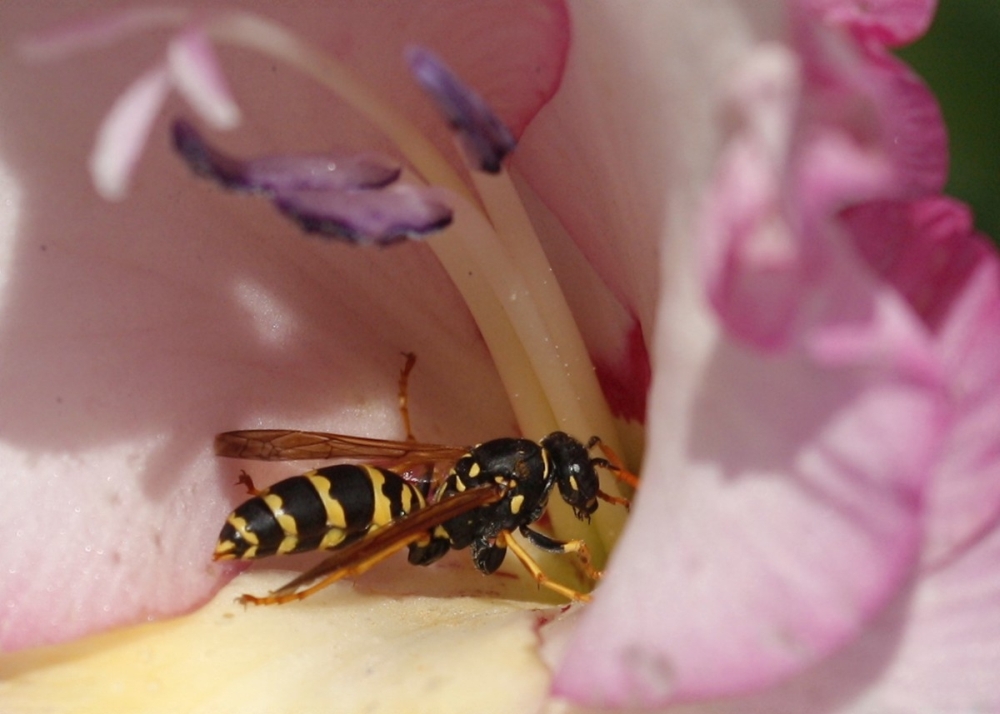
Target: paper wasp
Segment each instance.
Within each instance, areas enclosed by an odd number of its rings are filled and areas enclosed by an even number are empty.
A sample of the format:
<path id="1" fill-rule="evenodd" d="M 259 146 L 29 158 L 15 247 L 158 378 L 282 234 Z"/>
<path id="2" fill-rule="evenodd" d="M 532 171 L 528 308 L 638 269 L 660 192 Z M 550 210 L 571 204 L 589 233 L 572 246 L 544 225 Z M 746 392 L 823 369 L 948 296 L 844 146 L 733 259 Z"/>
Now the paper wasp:
<path id="1" fill-rule="evenodd" d="M 336 464 L 291 477 L 259 492 L 245 473 L 239 478 L 253 496 L 233 511 L 220 533 L 214 559 L 247 559 L 319 549 L 332 551 L 332 556 L 266 597 L 241 596 L 241 603 L 278 604 L 304 598 L 343 577 L 360 574 L 406 546 L 410 564 L 429 565 L 453 549 L 470 548 L 475 566 L 486 575 L 498 570 L 509 549 L 540 585 L 575 601 L 589 597 L 550 579 L 511 534 L 516 530 L 536 548 L 553 553 L 576 553 L 589 577 L 596 580 L 600 574 L 591 566 L 589 552 L 583 540 L 558 541 L 530 528 L 544 514 L 553 487 L 579 518 L 588 520 L 601 499 L 618 504 L 628 502 L 601 492 L 596 468 L 606 468 L 627 480 L 631 477 L 608 449 L 605 458 L 590 456 L 589 450 L 600 443 L 595 437 L 586 445 L 562 432 L 555 432 L 536 442 L 519 438 L 498 438 L 470 448 L 417 442 L 410 433 L 405 384 L 416 358 L 409 354 L 400 378 L 400 406 L 410 439 L 404 442 L 316 432 L 287 430 L 254 430 L 227 432 L 217 435 L 214 448 L 219 456 L 263 460 L 342 459 L 383 464 Z M 411 475 L 418 470 L 431 477 Z"/>

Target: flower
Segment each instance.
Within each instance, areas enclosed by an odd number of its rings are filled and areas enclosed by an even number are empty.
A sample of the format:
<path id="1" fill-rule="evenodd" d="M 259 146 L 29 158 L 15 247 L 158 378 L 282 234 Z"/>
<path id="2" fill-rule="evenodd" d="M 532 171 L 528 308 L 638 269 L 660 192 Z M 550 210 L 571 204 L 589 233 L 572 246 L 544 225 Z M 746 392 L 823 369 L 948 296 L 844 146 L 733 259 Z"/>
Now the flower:
<path id="1" fill-rule="evenodd" d="M 993 710 L 998 693 L 988 677 L 996 655 L 983 650 L 997 618 L 994 579 L 981 565 L 992 553 L 995 465 L 987 455 L 995 442 L 979 411 L 997 376 L 980 362 L 990 353 L 986 337 L 974 348 L 959 333 L 995 334 L 994 256 L 972 235 L 958 208 L 935 197 L 944 182 L 944 135 L 935 104 L 920 82 L 886 52 L 885 45 L 907 41 L 929 22 L 928 6 L 860 9 L 846 2 L 793 7 L 782 44 L 755 43 L 741 57 L 735 77 L 692 72 L 692 47 L 707 43 L 705 36 L 663 35 L 672 18 L 630 17 L 630 55 L 603 55 L 593 64 L 618 77 L 628 68 L 686 66 L 702 92 L 681 103 L 644 85 L 615 85 L 660 100 L 644 103 L 644 118 L 654 126 L 687 127 L 684 141 L 668 133 L 658 154 L 646 140 L 633 157 L 660 169 L 651 195 L 666 195 L 659 312 L 647 434 L 680 435 L 651 443 L 644 458 L 642 491 L 598 596 L 572 633 L 555 679 L 555 692 L 589 703 L 650 705 L 763 692 L 713 707 L 725 711 L 888 711 Z M 590 215 L 617 216 L 593 200 L 589 216 L 560 211 L 580 241 Z M 719 145 L 700 170 L 683 147 Z M 728 100 L 728 125 L 710 121 L 721 99 Z M 705 207 L 697 219 L 677 208 L 694 201 Z M 986 633 L 973 633 L 963 618 L 980 617 Z M 952 320 L 948 330 L 927 318 L 942 311 Z M 894 276 L 870 282 L 869 263 Z M 964 497 L 985 499 L 967 519 Z M 955 667 L 921 646 L 951 652 Z M 563 183 L 558 193 L 564 200 L 580 187 Z M 957 615 L 964 601 L 974 606 L 975 616 Z M 938 534 L 954 529 L 947 545 L 935 544 Z M 555 103 L 566 96 L 572 64 Z M 578 39 L 588 27 L 575 15 Z M 617 95 L 611 106 L 635 106 Z M 703 282 L 691 280 L 696 264 Z"/>
<path id="2" fill-rule="evenodd" d="M 462 43 L 485 56 L 551 69 L 519 112 L 497 107 L 518 134 L 558 82 L 558 93 L 525 130 L 515 160 L 535 222 L 541 225 L 609 401 L 620 415 L 635 417 L 648 406 L 641 486 L 632 515 L 593 604 L 546 624 L 516 608 L 470 609 L 514 639 L 455 660 L 505 663 L 520 674 L 533 702 L 545 685 L 531 654 L 533 627 L 540 626 L 557 694 L 585 704 L 654 706 L 727 697 L 712 710 L 801 711 L 819 699 L 829 711 L 995 709 L 997 694 L 988 677 L 997 655 L 987 649 L 997 615 L 992 411 L 998 378 L 990 363 L 997 316 L 996 256 L 971 234 L 961 208 L 939 197 L 945 166 L 943 130 L 931 95 L 884 48 L 914 38 L 930 20 L 927 2 L 857 7 L 831 2 L 571 6 L 573 39 L 563 73 L 560 21 L 510 27 L 548 28 L 535 58 L 513 57 L 498 24 Z M 416 350 L 434 393 L 412 398 L 421 438 L 460 442 L 511 431 L 513 419 L 475 329 L 435 261 L 414 244 L 372 254 L 297 240 L 265 207 L 200 190 L 162 147 L 144 155 L 129 202 L 97 211 L 67 167 L 81 164 L 87 133 L 112 95 L 85 102 L 71 77 L 57 101 L 90 111 L 70 126 L 52 108 L 14 126 L 76 146 L 75 164 L 59 149 L 45 161 L 7 159 L 9 192 L 24 192 L 3 263 L 5 331 L 5 460 L 24 474 L 8 487 L 35 500 L 79 547 L 58 558 L 38 531 L 7 532 L 6 543 L 30 542 L 11 556 L 4 600 L 20 611 L 0 626 L 6 647 L 26 645 L 196 605 L 219 577 L 192 554 L 206 551 L 229 493 L 202 443 L 234 420 L 380 434 L 396 426 L 391 360 L 400 349 Z M 231 76 L 246 117 L 290 116 L 288 96 L 306 97 L 323 124 L 255 121 L 244 146 L 314 149 L 320 127 L 344 127 L 365 148 L 386 149 L 365 127 L 316 98 L 316 88 L 253 58 Z M 370 50 L 341 22 L 335 47 L 357 62 Z M 277 73 L 283 100 L 249 91 Z M 10 75 L 38 94 L 38 70 Z M 255 655 L 290 627 L 246 646 Z M 485 73 L 470 80 L 493 101 Z M 289 16 L 296 28 L 316 28 L 310 18 Z M 197 645 L 206 658 L 232 651 Z M 242 624 L 271 615 L 234 613 Z M 391 72 L 368 71 L 395 89 Z M 66 197 L 55 209 L 41 201 L 52 194 Z M 587 258 L 574 256 L 562 226 Z M 503 188 L 476 178 L 481 193 Z M 514 414 L 535 413 L 514 398 Z"/>

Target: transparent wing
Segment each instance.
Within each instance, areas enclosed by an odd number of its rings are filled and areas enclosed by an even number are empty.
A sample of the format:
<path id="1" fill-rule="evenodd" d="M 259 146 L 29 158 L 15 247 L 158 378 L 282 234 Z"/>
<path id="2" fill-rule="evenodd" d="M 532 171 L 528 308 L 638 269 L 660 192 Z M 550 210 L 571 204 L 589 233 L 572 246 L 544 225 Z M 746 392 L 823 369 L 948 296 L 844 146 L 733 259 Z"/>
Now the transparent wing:
<path id="1" fill-rule="evenodd" d="M 364 461 L 387 461 L 413 463 L 427 463 L 457 460 L 467 452 L 467 447 L 458 447 L 412 441 L 400 441 L 377 439 L 321 432 L 290 430 L 244 430 L 219 433 L 215 439 L 215 451 L 218 456 L 269 461 L 325 459 L 346 459 Z"/>
<path id="2" fill-rule="evenodd" d="M 501 500 L 503 493 L 499 488 L 481 487 L 453 495 L 372 532 L 362 539 L 339 550 L 315 567 L 299 576 L 265 597 L 243 596 L 240 600 L 245 603 L 262 604 L 279 604 L 304 598 L 342 578 L 361 574 L 396 552 L 425 536 L 429 531 L 453 518 L 485 505 Z"/>

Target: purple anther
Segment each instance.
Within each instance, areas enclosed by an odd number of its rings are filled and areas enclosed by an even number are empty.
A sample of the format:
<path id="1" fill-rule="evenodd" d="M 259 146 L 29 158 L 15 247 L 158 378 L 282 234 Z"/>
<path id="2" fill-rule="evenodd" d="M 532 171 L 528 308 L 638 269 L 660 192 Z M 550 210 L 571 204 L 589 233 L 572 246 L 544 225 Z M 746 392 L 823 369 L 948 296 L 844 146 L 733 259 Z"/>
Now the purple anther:
<path id="1" fill-rule="evenodd" d="M 345 152 L 333 152 L 321 155 L 282 155 L 243 160 L 232 157 L 210 146 L 191 124 L 183 120 L 175 120 L 173 127 L 173 138 L 176 149 L 197 174 L 213 179 L 229 189 L 273 193 L 299 189 L 339 190 L 381 188 L 397 180 L 401 172 L 400 166 L 386 157 L 374 153 L 352 154 Z"/>
<path id="2" fill-rule="evenodd" d="M 416 238 L 442 229 L 451 223 L 452 211 L 437 189 L 395 183 L 402 172 L 399 165 L 377 154 L 286 155 L 243 160 L 228 155 L 210 146 L 191 124 L 178 119 L 173 126 L 174 144 L 180 154 L 196 173 L 215 180 L 227 189 L 261 194 L 270 198 L 278 208 L 308 232 L 341 239 L 355 244 L 384 246 L 409 238 Z"/>
<path id="3" fill-rule="evenodd" d="M 488 173 L 496 173 L 500 171 L 502 159 L 516 147 L 516 139 L 482 98 L 462 83 L 441 60 L 423 47 L 408 47 L 405 56 L 414 77 L 437 105 L 449 123 L 458 133 L 468 161 L 471 166 Z"/>
<path id="4" fill-rule="evenodd" d="M 381 190 L 363 191 L 318 191 L 312 190 L 288 192 L 276 197 L 275 204 L 306 231 L 343 239 L 356 244 L 385 246 L 410 238 L 420 237 L 447 227 L 452 221 L 452 211 L 436 190 L 404 184 L 398 184 Z"/>
<path id="5" fill-rule="evenodd" d="M 196 174 L 215 180 L 227 188 L 235 189 L 252 190 L 244 179 L 245 167 L 243 162 L 216 150 L 205 142 L 194 126 L 184 120 L 175 120 L 172 126 L 172 134 L 174 147 L 189 166 Z"/>

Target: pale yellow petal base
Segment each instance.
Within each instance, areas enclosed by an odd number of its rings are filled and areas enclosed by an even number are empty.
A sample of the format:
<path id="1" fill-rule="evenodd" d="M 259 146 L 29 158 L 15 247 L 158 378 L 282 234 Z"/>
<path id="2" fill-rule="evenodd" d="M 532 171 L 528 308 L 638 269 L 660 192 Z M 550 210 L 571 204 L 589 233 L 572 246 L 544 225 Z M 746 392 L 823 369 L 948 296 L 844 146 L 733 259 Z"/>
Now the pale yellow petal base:
<path id="1" fill-rule="evenodd" d="M 342 582 L 301 603 L 275 607 L 242 607 L 233 601 L 242 592 L 264 593 L 281 585 L 295 573 L 264 570 L 239 577 L 204 608 L 186 617 L 122 630 L 63 645 L 0 657 L 0 709 L 4 714 L 117 712 L 179 714 L 378 713 L 516 713 L 537 711 L 544 701 L 550 676 L 537 654 L 536 624 L 544 605 L 507 600 L 362 593 L 352 582 Z"/>

